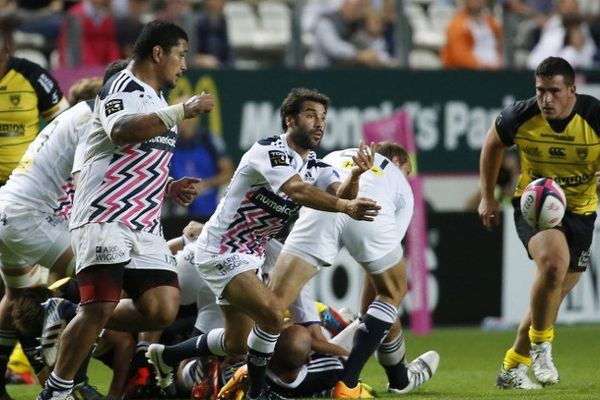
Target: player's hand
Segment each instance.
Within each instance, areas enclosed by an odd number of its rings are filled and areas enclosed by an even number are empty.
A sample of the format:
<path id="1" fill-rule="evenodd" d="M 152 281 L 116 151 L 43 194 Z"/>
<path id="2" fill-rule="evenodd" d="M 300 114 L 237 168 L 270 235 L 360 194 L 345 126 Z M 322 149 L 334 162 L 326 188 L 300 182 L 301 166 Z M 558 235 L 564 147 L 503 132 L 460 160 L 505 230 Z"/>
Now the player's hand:
<path id="1" fill-rule="evenodd" d="M 167 194 L 178 204 L 185 207 L 189 206 L 194 199 L 198 193 L 197 184 L 201 183 L 201 179 L 196 178 L 184 177 L 171 183 Z"/>
<path id="2" fill-rule="evenodd" d="M 367 198 L 359 197 L 352 200 L 346 200 L 347 202 L 344 212 L 351 217 L 356 220 L 373 221 L 378 214 L 378 212 L 381 208 L 375 201 Z"/>
<path id="3" fill-rule="evenodd" d="M 188 224 L 183 230 L 182 232 L 185 237 L 190 241 L 193 241 L 197 239 L 202 231 L 204 226 L 204 224 L 196 221 L 191 220 Z"/>
<path id="4" fill-rule="evenodd" d="M 212 95 L 203 91 L 200 95 L 196 95 L 191 97 L 186 101 L 184 103 L 184 116 L 186 119 L 195 117 L 204 113 L 210 112 L 214 105 Z"/>
<path id="5" fill-rule="evenodd" d="M 493 198 L 488 200 L 482 198 L 479 205 L 478 210 L 479 215 L 485 228 L 490 231 L 500 224 L 500 208 L 499 204 L 497 200 Z"/>
<path id="6" fill-rule="evenodd" d="M 371 142 L 370 146 L 365 146 L 365 145 L 362 139 L 359 144 L 359 150 L 356 155 L 352 157 L 353 163 L 351 170 L 352 176 L 357 177 L 369 170 L 373 167 L 375 156 L 376 143 Z"/>

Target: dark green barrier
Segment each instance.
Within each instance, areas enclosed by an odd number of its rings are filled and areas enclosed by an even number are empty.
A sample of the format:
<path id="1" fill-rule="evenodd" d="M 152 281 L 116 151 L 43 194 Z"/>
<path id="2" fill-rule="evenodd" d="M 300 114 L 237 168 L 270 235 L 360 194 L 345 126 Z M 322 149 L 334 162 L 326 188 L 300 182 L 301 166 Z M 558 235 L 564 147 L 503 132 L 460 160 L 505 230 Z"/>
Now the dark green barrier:
<path id="1" fill-rule="evenodd" d="M 190 70 L 170 94 L 171 101 L 182 94 L 188 96 L 206 89 L 217 97 L 217 106 L 207 122 L 215 133 L 223 133 L 229 152 L 236 161 L 257 139 L 281 132 L 279 106 L 290 88 L 300 86 L 314 87 L 330 96 L 333 102 L 327 117 L 327 132 L 322 144 L 323 152 L 357 145 L 363 122 L 388 115 L 398 107 L 407 106 L 412 112 L 419 153 L 419 168 L 421 172 L 440 173 L 476 172 L 483 138 L 494 118 L 502 107 L 517 99 L 534 96 L 533 72 L 425 71 L 371 70 L 353 69 L 317 71 L 276 70 L 246 71 L 224 70 L 207 72 Z"/>

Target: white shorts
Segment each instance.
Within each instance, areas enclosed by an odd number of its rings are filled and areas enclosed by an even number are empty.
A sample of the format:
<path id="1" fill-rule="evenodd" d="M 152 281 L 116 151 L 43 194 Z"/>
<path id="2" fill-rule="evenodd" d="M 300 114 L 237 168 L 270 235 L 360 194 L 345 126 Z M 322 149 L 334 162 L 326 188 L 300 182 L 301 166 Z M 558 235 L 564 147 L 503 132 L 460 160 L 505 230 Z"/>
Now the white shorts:
<path id="1" fill-rule="evenodd" d="M 381 213 L 372 221 L 357 221 L 345 214 L 325 212 L 304 207 L 301 210 L 300 215 L 286 241 L 282 251 L 296 255 L 319 268 L 325 266 L 330 266 L 341 248 L 345 246 L 353 258 L 370 274 L 376 274 L 381 273 L 398 263 L 404 254 L 401 245 L 404 233 L 399 228 L 400 218 L 405 218 L 401 214 Z"/>
<path id="2" fill-rule="evenodd" d="M 111 223 L 90 223 L 71 230 L 72 244 L 77 261 L 76 274 L 85 268 L 94 265 L 100 265 L 126 263 L 125 269 L 156 269 L 176 272 L 175 261 L 164 238 L 144 231 L 136 231 L 118 222 Z"/>
<path id="3" fill-rule="evenodd" d="M 217 305 L 230 305 L 223 297 L 222 294 L 229 282 L 236 276 L 247 271 L 254 271 L 258 274 L 260 273 L 263 260 L 255 256 L 247 254 L 237 253 L 217 254 L 197 249 L 195 253 L 195 261 L 197 269 L 205 282 L 217 298 Z"/>
<path id="4" fill-rule="evenodd" d="M 0 202 L 0 269 L 5 270 L 14 270 L 38 264 L 48 268 L 52 267 L 63 253 L 71 246 L 68 228 L 68 222 L 65 218 L 19 206 Z M 12 287 L 25 287 L 33 285 L 18 286 L 8 285 Z"/>
<path id="5" fill-rule="evenodd" d="M 289 308 L 290 315 L 294 323 L 299 324 L 305 324 L 309 323 L 320 322 L 320 318 L 313 294 L 312 283 L 312 278 L 302 289 L 297 298 L 292 303 Z"/>
<path id="6" fill-rule="evenodd" d="M 186 305 L 195 304 L 198 310 L 197 316 L 195 324 L 195 328 L 205 333 L 213 329 L 220 328 L 224 326 L 223 318 L 219 307 L 216 303 L 216 297 L 202 278 L 194 263 L 195 243 L 188 243 L 176 256 L 177 268 L 180 291 L 180 301 L 181 305 Z"/>

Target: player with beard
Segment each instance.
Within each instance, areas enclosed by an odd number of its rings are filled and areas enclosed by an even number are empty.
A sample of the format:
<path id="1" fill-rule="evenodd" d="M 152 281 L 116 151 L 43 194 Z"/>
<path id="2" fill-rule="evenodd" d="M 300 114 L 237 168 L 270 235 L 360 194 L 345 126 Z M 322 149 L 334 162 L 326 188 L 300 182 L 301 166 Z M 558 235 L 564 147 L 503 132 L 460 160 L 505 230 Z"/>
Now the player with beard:
<path id="1" fill-rule="evenodd" d="M 202 276 L 216 296 L 224 317 L 224 329 L 217 329 L 177 345 L 168 347 L 156 344 L 150 345 L 147 356 L 156 367 L 161 387 L 168 386 L 172 381 L 172 369 L 184 358 L 208 355 L 220 356 L 247 353 L 250 387 L 246 397 L 269 399 L 277 395 L 265 389 L 265 371 L 283 324 L 283 309 L 272 293 L 257 276 L 262 264 L 266 242 L 278 234 L 297 214 L 301 205 L 326 211 L 344 213 L 356 219 L 371 221 L 377 214 L 379 206 L 371 199 L 357 198 L 359 176 L 373 165 L 373 151 L 369 155 L 361 142 L 361 152 L 355 158 L 356 167 L 342 184 L 336 171 L 332 167 L 318 159 L 313 150 L 319 146 L 325 129 L 325 120 L 329 98 L 313 89 L 297 88 L 291 91 L 283 102 L 280 112 L 284 134 L 259 140 L 243 156 L 226 193 L 214 214 L 206 224 L 196 244 L 195 262 Z"/>

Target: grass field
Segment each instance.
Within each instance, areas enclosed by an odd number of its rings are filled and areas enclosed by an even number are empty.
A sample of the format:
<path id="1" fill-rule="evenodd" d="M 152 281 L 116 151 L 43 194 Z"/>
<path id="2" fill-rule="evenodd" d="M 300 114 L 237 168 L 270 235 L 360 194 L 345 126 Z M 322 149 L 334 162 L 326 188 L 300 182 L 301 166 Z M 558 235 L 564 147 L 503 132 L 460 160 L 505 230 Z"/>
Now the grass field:
<path id="1" fill-rule="evenodd" d="M 413 358 L 430 349 L 438 351 L 441 357 L 440 366 L 433 379 L 417 391 L 403 397 L 438 400 L 455 399 L 558 399 L 578 400 L 600 399 L 600 325 L 578 325 L 574 326 L 557 326 L 556 331 L 554 357 L 561 375 L 561 383 L 536 392 L 497 389 L 494 385 L 495 377 L 504 353 L 513 340 L 514 331 L 492 332 L 484 332 L 477 328 L 456 328 L 436 329 L 428 336 L 417 336 L 407 335 L 407 349 L 409 358 Z M 362 379 L 380 392 L 381 397 L 394 398 L 385 393 L 386 379 L 381 367 L 372 359 L 363 372 Z M 101 392 L 106 392 L 110 371 L 95 361 L 90 370 L 91 383 L 97 386 Z M 9 393 L 17 400 L 34 400 L 40 388 L 36 384 L 27 386 L 8 386 Z"/>

